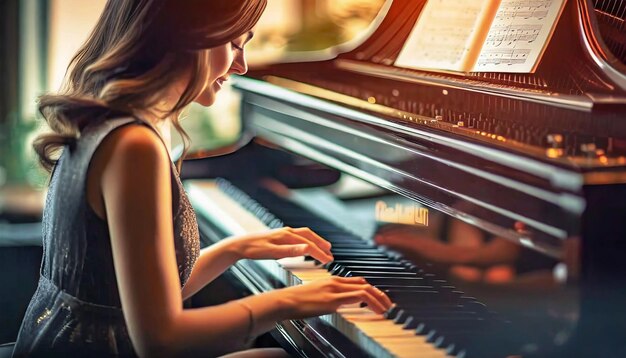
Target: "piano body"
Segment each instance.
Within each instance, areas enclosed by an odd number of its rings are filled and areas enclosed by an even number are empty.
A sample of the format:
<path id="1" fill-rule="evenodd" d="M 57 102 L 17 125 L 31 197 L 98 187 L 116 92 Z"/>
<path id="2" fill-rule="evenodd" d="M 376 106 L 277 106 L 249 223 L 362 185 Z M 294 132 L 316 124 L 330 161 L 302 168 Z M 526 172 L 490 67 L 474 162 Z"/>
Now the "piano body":
<path id="1" fill-rule="evenodd" d="M 421 340 L 423 345 L 406 344 L 399 350 L 390 349 L 348 318 L 337 315 L 279 323 L 273 334 L 293 355 L 337 357 L 373 356 L 540 357 L 626 357 L 626 86 L 626 3 L 621 0 L 569 0 L 535 74 L 485 73 L 456 74 L 397 68 L 394 63 L 426 0 L 395 0 L 386 3 L 370 36 L 350 50 L 327 60 L 276 64 L 251 69 L 246 77 L 236 78 L 235 88 L 242 93 L 241 110 L 245 136 L 252 140 L 239 150 L 222 156 L 186 161 L 183 174 L 198 214 L 201 233 L 206 245 L 236 232 L 243 214 L 220 212 L 220 200 L 208 198 L 211 191 L 224 192 L 265 226 L 310 226 L 333 243 L 337 264 L 327 268 L 330 274 L 363 275 L 389 293 L 399 305 L 379 326 L 396 326 Z M 307 280 L 275 262 L 239 262 L 231 271 L 253 293 Z M 392 235 L 396 245 L 377 245 L 372 239 Z"/>

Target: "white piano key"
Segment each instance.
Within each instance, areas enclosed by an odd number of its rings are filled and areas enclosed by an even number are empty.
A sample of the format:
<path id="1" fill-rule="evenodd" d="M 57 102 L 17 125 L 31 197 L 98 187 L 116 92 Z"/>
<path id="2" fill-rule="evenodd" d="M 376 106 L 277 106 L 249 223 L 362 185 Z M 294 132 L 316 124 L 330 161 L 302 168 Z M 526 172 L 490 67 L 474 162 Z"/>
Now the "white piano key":
<path id="1" fill-rule="evenodd" d="M 216 182 L 211 180 L 191 180 L 186 182 L 186 187 L 190 197 L 199 199 L 193 201 L 195 207 L 205 212 L 207 216 L 216 217 L 216 224 L 220 225 L 231 235 L 236 235 L 269 230 L 265 224 L 235 201 L 226 194 L 222 192 Z"/>

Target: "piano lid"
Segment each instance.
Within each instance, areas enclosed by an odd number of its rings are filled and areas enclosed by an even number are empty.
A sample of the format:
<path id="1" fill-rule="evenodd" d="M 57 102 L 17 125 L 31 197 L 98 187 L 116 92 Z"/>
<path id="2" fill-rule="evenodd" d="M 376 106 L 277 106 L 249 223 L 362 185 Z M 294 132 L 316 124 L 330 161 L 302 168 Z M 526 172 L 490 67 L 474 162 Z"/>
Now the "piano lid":
<path id="1" fill-rule="evenodd" d="M 423 6 L 424 1 L 395 1 L 382 13 L 386 15 L 369 38 L 352 50 L 332 60 L 271 65 L 252 69 L 247 76 L 264 81 L 254 84 L 244 79 L 240 84 L 255 93 L 252 87 L 258 87 L 260 92 L 268 93 L 267 82 L 280 88 L 318 98 L 381 117 L 390 125 L 441 133 L 472 142 L 494 146 L 503 151 L 516 153 L 558 166 L 585 172 L 584 183 L 598 183 L 624 180 L 622 172 L 626 161 L 626 121 L 622 120 L 626 112 L 626 71 L 623 63 L 611 50 L 623 57 L 623 48 L 617 45 L 623 36 L 607 29 L 624 29 L 623 21 L 606 20 L 606 16 L 594 16 L 608 6 L 605 2 L 597 3 L 598 11 L 588 1 L 568 1 L 554 34 L 536 72 L 531 74 L 481 73 L 456 74 L 400 68 L 392 66 Z M 614 14 L 624 16 L 621 3 L 611 8 Z M 604 45 L 603 38 L 612 46 Z"/>
<path id="2" fill-rule="evenodd" d="M 433 82 L 455 86 L 487 88 L 496 95 L 517 92 L 516 96 L 559 105 L 583 108 L 599 104 L 624 104 L 626 100 L 626 68 L 624 55 L 626 43 L 624 36 L 624 4 L 619 1 L 596 1 L 597 10 L 588 0 L 569 0 L 536 72 L 531 74 L 519 74 L 484 72 L 469 73 L 465 75 L 427 71 L 399 69 L 393 66 L 409 35 L 426 1 L 394 1 L 388 15 L 379 27 L 377 33 L 353 51 L 338 56 L 337 66 L 346 70 L 410 82 Z"/>

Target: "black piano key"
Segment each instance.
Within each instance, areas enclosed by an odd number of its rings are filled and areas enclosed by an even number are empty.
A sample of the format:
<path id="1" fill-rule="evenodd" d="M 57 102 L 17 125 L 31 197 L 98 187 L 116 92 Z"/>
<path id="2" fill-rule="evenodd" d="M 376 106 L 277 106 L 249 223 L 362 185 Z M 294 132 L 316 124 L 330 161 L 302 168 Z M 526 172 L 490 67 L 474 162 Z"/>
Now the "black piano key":
<path id="1" fill-rule="evenodd" d="M 431 343 L 437 348 L 444 349 L 447 355 L 452 357 L 459 358 L 465 358 L 463 352 L 457 348 L 457 345 L 453 342 L 446 341 L 444 336 L 439 336 Z"/>
<path id="2" fill-rule="evenodd" d="M 346 244 L 339 244 L 334 241 L 335 240 L 330 239 L 326 239 L 331 245 L 331 249 L 334 250 L 338 252 L 341 250 L 362 249 L 370 250 L 374 250 L 377 248 L 376 247 L 370 244 L 365 243 L 361 244 L 354 243 Z M 378 250 L 379 252 L 383 252 L 384 251 Z"/>
<path id="3" fill-rule="evenodd" d="M 402 263 L 387 261 L 377 261 L 375 264 L 370 261 L 350 260 L 339 260 L 335 259 L 335 260 L 325 265 L 325 267 L 330 271 L 336 267 L 345 265 L 346 266 L 367 266 L 374 265 L 378 266 L 395 267 L 405 267 L 412 268 Z"/>
<path id="4" fill-rule="evenodd" d="M 364 271 L 350 270 L 345 272 L 342 276 L 347 277 L 382 277 L 393 278 L 410 277 L 408 278 L 415 277 L 420 277 L 416 273 L 410 272 L 392 272 L 370 271 Z"/>
<path id="5" fill-rule="evenodd" d="M 406 272 L 417 273 L 412 271 L 408 268 L 404 266 L 398 266 L 380 265 L 377 263 L 371 263 L 368 265 L 360 265 L 344 264 L 340 266 L 349 270 L 365 271 L 369 271 L 373 270 L 381 272 Z"/>
<path id="6" fill-rule="evenodd" d="M 507 327 L 497 326 L 487 329 L 471 329 L 450 333 L 445 333 L 434 330 L 429 341 L 434 344 L 438 344 L 448 350 L 450 354 L 456 357 L 476 358 L 487 357 L 502 357 L 514 355 L 511 349 L 514 345 L 508 337 L 514 336 L 507 332 Z M 491 343 L 487 346 L 485 342 Z"/>
<path id="7" fill-rule="evenodd" d="M 380 255 L 383 257 L 388 257 L 385 253 L 380 250 L 376 249 L 372 249 L 350 248 L 337 248 L 331 247 L 330 252 L 331 250 L 331 253 L 339 255 L 344 254 L 353 254 L 376 255 Z"/>
<path id="8" fill-rule="evenodd" d="M 421 324 L 431 323 L 427 320 L 443 319 L 466 318 L 478 318 L 485 319 L 475 312 L 466 312 L 462 310 L 451 310 L 449 306 L 442 306 L 438 309 L 435 310 L 431 305 L 430 310 L 417 310 L 419 311 L 401 308 L 395 311 L 391 319 L 396 323 L 401 324 L 407 324 L 411 321 L 411 325 L 404 326 L 405 329 L 415 329 L 420 322 Z"/>
<path id="9" fill-rule="evenodd" d="M 423 278 L 419 277 L 397 277 L 389 278 L 391 277 L 369 276 L 363 277 L 372 285 L 376 286 L 385 284 L 396 285 L 417 285 L 419 286 L 428 281 Z"/>
<path id="10" fill-rule="evenodd" d="M 348 244 L 339 244 L 335 243 L 332 239 L 327 239 L 331 245 L 331 249 L 338 253 L 347 252 L 364 252 L 385 253 L 385 251 L 380 249 L 368 244 L 363 245 L 353 244 L 352 243 Z"/>
<path id="11" fill-rule="evenodd" d="M 344 237 L 343 239 L 339 239 L 340 234 L 336 234 L 328 237 L 327 239 L 330 243 L 334 245 L 335 248 L 340 249 L 349 249 L 356 248 L 354 249 L 373 250 L 384 251 L 379 247 L 371 242 L 366 241 L 359 237 L 350 238 L 350 239 Z"/>
<path id="12" fill-rule="evenodd" d="M 372 254 L 354 253 L 345 252 L 343 253 L 333 253 L 333 257 L 340 260 L 345 259 L 363 259 L 383 261 L 389 261 L 389 257 L 384 254 L 380 253 L 374 254 L 373 252 Z M 332 254 L 332 249 L 331 252 Z"/>
<path id="13" fill-rule="evenodd" d="M 423 294 L 425 295 L 418 296 L 414 299 L 394 298 L 390 299 L 397 305 L 399 309 L 403 309 L 408 310 L 413 309 L 422 310 L 424 309 L 441 307 L 443 309 L 458 306 L 464 306 L 467 311 L 472 310 L 464 304 L 470 300 L 462 296 L 460 297 L 440 297 L 442 295 L 434 294 L 429 298 L 428 294 Z"/>
<path id="14" fill-rule="evenodd" d="M 371 260 L 365 259 L 358 259 L 351 258 L 347 259 L 335 259 L 333 262 L 337 264 L 350 265 L 366 265 L 371 264 Z M 400 267 L 407 267 L 411 268 L 416 266 L 411 263 L 403 261 L 396 261 L 388 259 L 386 260 L 376 260 L 377 265 L 393 266 Z"/>
<path id="15" fill-rule="evenodd" d="M 360 238 L 354 235 L 347 235 L 344 233 L 336 233 L 331 236 L 333 237 L 327 238 L 332 244 L 338 247 L 344 247 L 353 245 L 358 246 L 375 248 L 375 245 Z"/>
<path id="16" fill-rule="evenodd" d="M 418 307 L 404 307 L 396 305 L 386 312 L 385 313 L 385 317 L 391 320 L 395 320 L 402 312 L 405 315 L 411 315 L 419 317 L 421 315 L 439 315 L 444 316 L 448 314 L 460 313 L 461 312 L 470 314 L 469 313 L 466 308 L 461 305 L 453 304 L 448 305 L 434 306 L 431 305 L 429 306 L 422 305 Z M 479 312 L 471 312 L 477 315 L 482 314 Z"/>
<path id="17" fill-rule="evenodd" d="M 411 317 L 410 313 L 408 311 L 401 309 L 400 309 L 394 317 L 393 320 L 394 323 L 401 324 L 405 324 L 407 320 Z"/>
<path id="18" fill-rule="evenodd" d="M 394 321 L 399 324 L 405 324 L 404 328 L 414 330 L 419 323 L 430 324 L 436 328 L 441 328 L 431 322 L 442 320 L 452 320 L 456 319 L 463 320 L 485 320 L 485 318 L 480 316 L 477 312 L 454 311 L 446 310 L 421 311 L 401 310 Z"/>
<path id="19" fill-rule="evenodd" d="M 361 266 L 357 267 L 353 266 L 336 266 L 333 270 L 329 271 L 332 275 L 345 276 L 356 276 L 359 274 L 352 274 L 355 273 L 359 273 L 363 272 L 372 273 L 398 274 L 394 276 L 415 276 L 419 275 L 415 272 L 412 272 L 402 268 L 398 269 L 396 268 L 373 266 Z"/>
<path id="20" fill-rule="evenodd" d="M 406 295 L 407 292 L 386 292 L 390 299 L 401 308 L 413 304 L 419 304 L 425 306 L 436 306 L 458 304 L 458 297 L 443 297 L 435 288 L 430 290 L 423 290 L 410 292 L 410 295 Z"/>
<path id="21" fill-rule="evenodd" d="M 385 318 L 390 319 L 394 319 L 398 314 L 401 310 L 401 308 L 397 305 L 394 304 L 394 305 L 383 314 Z"/>
<path id="22" fill-rule="evenodd" d="M 436 286 L 428 285 L 410 285 L 406 286 L 394 285 L 387 285 L 384 284 L 380 285 L 373 285 L 385 292 L 393 292 L 398 293 L 405 292 L 409 293 L 414 291 L 427 290 L 436 290 L 437 288 Z"/>
<path id="23" fill-rule="evenodd" d="M 486 313 L 483 311 L 473 311 L 472 308 L 466 305 L 466 299 L 462 297 L 457 299 L 444 302 L 430 302 L 426 304 L 417 301 L 415 302 L 405 302 L 400 304 L 396 304 L 399 310 L 401 309 L 406 310 L 413 310 L 417 312 L 423 311 L 436 310 L 440 309 L 444 311 L 449 310 L 453 311 L 457 310 L 462 311 L 468 311 L 479 312 L 483 315 L 487 316 L 490 313 Z"/>
<path id="24" fill-rule="evenodd" d="M 453 333 L 461 331 L 476 330 L 482 330 L 488 328 L 491 324 L 490 320 L 480 317 L 471 318 L 467 317 L 458 317 L 424 318 L 420 319 L 409 317 L 404 325 L 404 329 L 416 329 L 419 324 L 425 324 L 444 334 L 449 332 Z"/>
<path id="25" fill-rule="evenodd" d="M 418 288 L 414 289 L 408 288 L 401 288 L 399 289 L 389 288 L 383 290 L 390 298 L 393 297 L 398 301 L 395 302 L 400 303 L 402 299 L 402 301 L 410 302 L 410 300 L 415 294 L 419 294 L 422 290 Z M 438 293 L 439 297 L 443 299 L 454 298 L 459 298 L 463 296 L 462 292 L 444 289 L 438 286 L 434 285 L 418 285 L 421 286 L 427 286 Z M 424 281 L 425 283 L 429 283 L 428 281 Z"/>

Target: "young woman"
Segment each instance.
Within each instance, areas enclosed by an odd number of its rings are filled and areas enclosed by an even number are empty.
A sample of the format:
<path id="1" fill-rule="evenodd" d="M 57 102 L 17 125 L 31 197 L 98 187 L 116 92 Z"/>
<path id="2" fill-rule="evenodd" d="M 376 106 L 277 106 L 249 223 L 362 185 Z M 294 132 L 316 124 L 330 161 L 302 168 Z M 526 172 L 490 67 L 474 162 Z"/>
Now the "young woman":
<path id="1" fill-rule="evenodd" d="M 331 261 L 330 244 L 307 228 L 289 228 L 230 238 L 200 251 L 195 216 L 167 150 L 167 129 L 171 124 L 185 136 L 178 122 L 178 114 L 193 101 L 209 107 L 229 75 L 247 72 L 244 50 L 267 0 L 109 0 L 92 34 L 72 60 L 62 92 L 40 98 L 40 108 L 54 133 L 41 136 L 34 145 L 45 167 L 53 169 L 44 214 L 44 255 L 39 285 L 26 314 L 14 352 L 15 356 L 50 356 L 66 354 L 85 356 L 187 356 L 224 354 L 243 348 L 253 337 L 272 328 L 276 321 L 330 313 L 343 304 L 365 302 L 374 310 L 381 313 L 392 304 L 385 295 L 361 278 L 335 278 L 257 295 L 213 307 L 183 310 L 182 302 L 240 259 L 265 259 L 308 254 L 323 262 Z M 52 158 L 59 149 L 58 161 Z"/>

